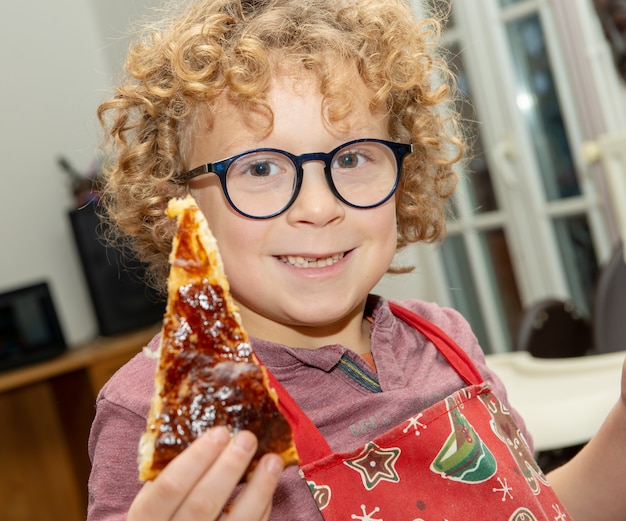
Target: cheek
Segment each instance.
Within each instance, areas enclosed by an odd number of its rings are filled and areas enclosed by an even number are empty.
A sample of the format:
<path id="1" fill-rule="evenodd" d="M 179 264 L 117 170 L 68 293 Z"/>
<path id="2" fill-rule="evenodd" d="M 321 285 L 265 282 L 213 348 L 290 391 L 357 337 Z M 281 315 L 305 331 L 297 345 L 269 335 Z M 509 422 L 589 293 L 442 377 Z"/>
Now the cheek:
<path id="1" fill-rule="evenodd" d="M 213 234 L 217 240 L 221 255 L 228 249 L 232 249 L 228 243 L 239 238 L 239 234 L 235 228 L 236 219 L 223 197 L 218 187 L 210 186 L 212 187 L 192 188 L 190 191 L 204 215 Z"/>
<path id="2" fill-rule="evenodd" d="M 245 223 L 241 224 L 242 218 L 230 206 L 224 196 L 218 181 L 217 184 L 213 183 L 206 186 L 191 189 L 190 191 L 204 215 L 213 234 L 216 238 L 221 251 L 227 247 L 228 242 L 239 239 L 241 233 L 245 233 Z M 212 179 L 217 180 L 214 176 Z"/>
<path id="3" fill-rule="evenodd" d="M 190 187 L 190 192 L 193 197 L 204 214 L 212 231 L 215 229 L 216 225 L 220 222 L 222 214 L 229 210 L 229 206 L 223 194 L 217 176 L 209 175 L 192 180 Z"/>
<path id="4" fill-rule="evenodd" d="M 384 239 L 384 243 L 380 245 L 381 258 L 384 258 L 383 262 L 384 272 L 386 273 L 391 265 L 393 264 L 394 258 L 397 252 L 397 221 L 395 211 L 395 207 L 394 210 L 390 215 L 385 216 L 386 225 L 384 229 L 380 231 L 381 235 Z"/>
<path id="5" fill-rule="evenodd" d="M 395 210 L 393 203 L 389 209 L 386 205 L 366 212 L 370 212 L 364 224 L 367 236 L 367 242 L 370 246 L 367 248 L 368 279 L 375 284 L 383 277 L 393 263 L 397 248 L 397 228 Z"/>
<path id="6" fill-rule="evenodd" d="M 191 192 L 205 216 L 211 230 L 217 241 L 218 246 L 224 265 L 226 273 L 229 279 L 250 263 L 250 259 L 260 252 L 265 236 L 264 230 L 261 222 L 253 222 L 244 218 L 234 211 L 225 200 L 220 187 L 211 186 L 200 189 L 192 189 Z"/>
<path id="7" fill-rule="evenodd" d="M 374 218 L 370 220 L 372 227 L 372 233 L 381 239 L 381 245 L 386 251 L 391 250 L 394 255 L 397 247 L 397 219 L 395 207 L 395 203 L 392 201 L 377 209 L 378 215 L 374 216 Z"/>

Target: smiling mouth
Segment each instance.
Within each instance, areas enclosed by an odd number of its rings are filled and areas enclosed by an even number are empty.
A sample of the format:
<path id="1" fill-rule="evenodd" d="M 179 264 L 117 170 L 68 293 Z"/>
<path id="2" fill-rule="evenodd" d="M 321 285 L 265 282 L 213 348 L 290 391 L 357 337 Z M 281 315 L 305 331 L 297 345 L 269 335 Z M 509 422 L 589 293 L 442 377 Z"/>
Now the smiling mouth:
<path id="1" fill-rule="evenodd" d="M 329 257 L 320 258 L 316 257 L 286 256 L 279 256 L 279 260 L 286 264 L 297 267 L 304 268 L 320 268 L 332 265 L 344 258 L 345 253 L 340 253 Z"/>

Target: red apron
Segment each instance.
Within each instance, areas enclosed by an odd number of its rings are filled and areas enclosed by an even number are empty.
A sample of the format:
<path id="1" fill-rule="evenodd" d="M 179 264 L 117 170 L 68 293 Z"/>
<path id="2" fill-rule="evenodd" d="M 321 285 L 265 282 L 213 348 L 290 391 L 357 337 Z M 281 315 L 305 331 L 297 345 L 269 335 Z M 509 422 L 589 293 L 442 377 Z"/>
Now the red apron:
<path id="1" fill-rule="evenodd" d="M 409 310 L 390 304 L 392 311 L 429 339 L 468 385 L 358 449 L 344 453 L 333 453 L 318 429 L 274 378 L 270 377 L 279 395 L 281 405 L 292 426 L 301 461 L 301 471 L 325 520 L 397 521 L 464 521 L 473 519 L 519 521 L 545 520 L 564 521 L 571 519 L 534 460 L 527 444 L 509 412 L 492 392 L 464 351 L 437 327 Z"/>

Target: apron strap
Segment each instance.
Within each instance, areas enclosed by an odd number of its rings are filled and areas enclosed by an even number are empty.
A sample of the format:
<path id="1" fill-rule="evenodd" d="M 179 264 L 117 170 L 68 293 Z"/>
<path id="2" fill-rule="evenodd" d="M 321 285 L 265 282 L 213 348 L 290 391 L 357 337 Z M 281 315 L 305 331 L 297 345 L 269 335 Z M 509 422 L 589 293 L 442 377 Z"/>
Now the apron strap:
<path id="1" fill-rule="evenodd" d="M 481 384 L 484 380 L 480 373 L 464 350 L 437 326 L 419 315 L 405 308 L 390 302 L 389 304 L 390 308 L 394 314 L 419 331 L 430 341 L 431 341 L 464 381 L 469 385 Z"/>
<path id="2" fill-rule="evenodd" d="M 332 454 L 332 450 L 319 430 L 270 371 L 266 368 L 267 375 L 271 386 L 278 394 L 280 408 L 292 429 L 294 439 L 302 464 L 313 462 Z M 392 312 L 398 317 L 416 329 L 435 345 L 438 350 L 468 385 L 479 384 L 483 382 L 483 378 L 465 351 L 438 327 L 419 315 L 405 308 L 390 302 L 389 305 Z"/>
<path id="3" fill-rule="evenodd" d="M 279 400 L 279 408 L 287 420 L 292 430 L 294 441 L 302 464 L 319 460 L 332 453 L 332 451 L 326 440 L 319 430 L 286 390 L 278 381 L 272 373 L 266 368 L 267 375 L 271 386 L 277 392 Z"/>

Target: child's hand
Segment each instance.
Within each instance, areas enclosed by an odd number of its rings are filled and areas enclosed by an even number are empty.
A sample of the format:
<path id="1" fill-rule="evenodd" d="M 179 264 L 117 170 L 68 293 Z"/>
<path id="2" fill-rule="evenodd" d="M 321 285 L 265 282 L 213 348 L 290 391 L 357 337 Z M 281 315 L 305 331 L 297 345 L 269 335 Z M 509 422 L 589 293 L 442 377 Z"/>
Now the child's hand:
<path id="1" fill-rule="evenodd" d="M 154 481 L 146 483 L 135 499 L 128 513 L 127 521 L 161 520 L 192 521 L 217 519 L 222 515 L 223 509 L 246 470 L 257 448 L 257 441 L 253 434 L 241 431 L 231 439 L 226 428 L 215 428 L 197 440 L 171 462 Z M 232 503 L 224 519 L 259 521 L 269 518 L 273 493 L 284 464 L 279 456 L 270 454 L 261 459 L 252 477 Z"/>

